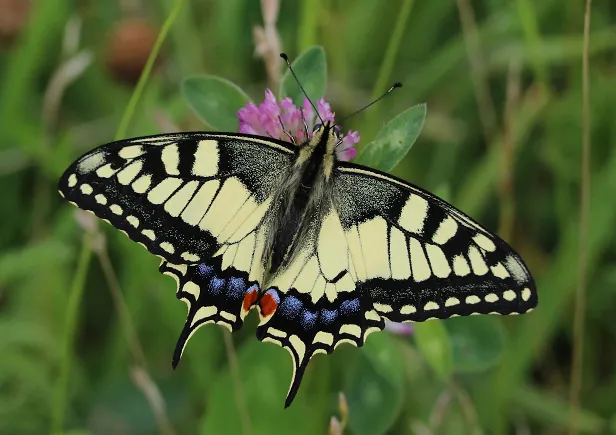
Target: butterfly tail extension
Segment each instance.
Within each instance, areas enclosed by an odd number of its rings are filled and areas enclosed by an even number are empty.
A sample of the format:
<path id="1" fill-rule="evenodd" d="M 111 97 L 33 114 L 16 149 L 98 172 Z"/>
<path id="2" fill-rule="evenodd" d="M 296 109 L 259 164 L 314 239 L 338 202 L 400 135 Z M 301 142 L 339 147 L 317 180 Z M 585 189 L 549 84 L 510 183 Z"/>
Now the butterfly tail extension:
<path id="1" fill-rule="evenodd" d="M 175 370 L 180 362 L 184 349 L 191 335 L 191 325 L 187 321 L 183 327 L 174 349 L 172 360 L 172 368 Z"/>
<path id="2" fill-rule="evenodd" d="M 243 324 L 243 320 L 255 303 L 259 290 L 258 282 L 249 282 L 246 273 L 231 269 L 220 272 L 219 260 L 213 259 L 210 264 L 182 265 L 176 265 L 163 261 L 159 269 L 164 274 L 172 276 L 177 282 L 177 287 L 176 297 L 187 303 L 188 309 L 187 318 L 179 337 L 174 351 L 172 363 L 173 369 L 177 367 L 188 342 L 194 333 L 203 325 L 213 323 L 223 326 L 232 331 L 238 330 Z"/>
<path id="3" fill-rule="evenodd" d="M 309 360 L 306 359 L 302 364 L 298 366 L 294 360 L 294 371 L 288 393 L 287 394 L 284 407 L 287 408 L 291 405 L 296 395 L 299 390 L 303 377 L 307 367 Z"/>

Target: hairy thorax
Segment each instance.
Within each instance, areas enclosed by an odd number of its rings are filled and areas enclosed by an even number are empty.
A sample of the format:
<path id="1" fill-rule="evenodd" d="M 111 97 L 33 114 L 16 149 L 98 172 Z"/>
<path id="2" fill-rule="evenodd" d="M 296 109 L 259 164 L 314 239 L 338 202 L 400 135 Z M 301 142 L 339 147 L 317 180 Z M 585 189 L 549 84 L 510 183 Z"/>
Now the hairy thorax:
<path id="1" fill-rule="evenodd" d="M 275 274 L 277 270 L 289 264 L 300 247 L 305 245 L 306 237 L 314 237 L 313 230 L 318 227 L 323 217 L 329 210 L 332 204 L 331 195 L 332 171 L 335 159 L 334 154 L 328 152 L 327 136 L 323 136 L 321 140 L 314 140 L 305 144 L 300 148 L 297 159 L 290 172 L 282 184 L 277 197 L 278 206 L 271 217 L 274 221 L 271 233 L 267 235 L 266 242 L 268 249 L 264 251 L 269 253 L 269 258 L 265 259 L 266 270 L 270 276 Z"/>

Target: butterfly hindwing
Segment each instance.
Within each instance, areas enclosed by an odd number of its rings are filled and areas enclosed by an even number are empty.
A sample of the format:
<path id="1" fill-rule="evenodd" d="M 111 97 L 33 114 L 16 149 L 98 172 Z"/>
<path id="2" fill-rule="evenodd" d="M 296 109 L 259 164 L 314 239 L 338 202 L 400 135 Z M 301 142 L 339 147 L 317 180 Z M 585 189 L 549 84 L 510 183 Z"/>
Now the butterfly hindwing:
<path id="1" fill-rule="evenodd" d="M 259 283 L 255 281 L 250 281 L 248 273 L 231 267 L 221 271 L 221 258 L 211 260 L 208 264 L 204 263 L 193 265 L 176 265 L 163 261 L 159 268 L 162 273 L 172 276 L 177 282 L 177 298 L 186 302 L 188 309 L 187 318 L 177 343 L 173 358 L 173 366 L 176 367 L 191 336 L 196 332 L 198 328 L 206 324 L 215 323 L 234 331 L 241 327 L 244 319 L 256 301 L 259 293 Z"/>
<path id="2" fill-rule="evenodd" d="M 173 264 L 202 263 L 219 250 L 223 242 L 234 234 L 241 236 L 250 232 L 267 212 L 271 193 L 279 186 L 294 157 L 294 150 L 281 142 L 245 135 L 197 133 L 181 133 L 155 136 L 116 142 L 101 146 L 80 158 L 64 173 L 59 182 L 60 193 L 68 200 L 106 220 L 152 252 Z"/>
<path id="3" fill-rule="evenodd" d="M 161 273 L 172 276 L 176 280 L 177 288 L 176 297 L 188 304 L 187 318 L 177 343 L 173 358 L 173 366 L 176 367 L 189 340 L 200 326 L 211 323 L 219 324 L 232 332 L 242 327 L 244 318 L 257 302 L 265 271 L 262 259 L 265 234 L 270 218 L 265 216 L 254 229 L 247 234 L 242 230 L 235 231 L 214 255 L 204 263 L 175 265 L 163 260 L 159 268 Z"/>
<path id="4" fill-rule="evenodd" d="M 486 314 L 520 314 L 532 309 L 538 302 L 534 282 L 521 258 L 503 241 L 483 228 L 473 220 L 452 206 L 425 191 L 389 175 L 350 163 L 339 163 L 336 170 L 335 196 L 343 228 L 356 248 L 351 251 L 357 272 L 358 290 L 369 295 L 377 312 L 391 321 L 422 321 L 431 318 L 445 318 L 457 315 Z"/>
<path id="5" fill-rule="evenodd" d="M 308 362 L 316 353 L 331 353 L 337 345 L 345 342 L 362 347 L 369 333 L 384 329 L 384 320 L 375 310 L 369 294 L 359 291 L 350 247 L 346 239 L 336 210 L 330 202 L 323 207 L 324 215 L 316 219 L 288 267 L 280 270 L 268 285 L 268 289 L 259 300 L 261 322 L 257 330 L 257 336 L 260 340 L 276 343 L 289 351 L 293 361 L 293 375 L 285 406 L 290 404 L 298 390 Z"/>

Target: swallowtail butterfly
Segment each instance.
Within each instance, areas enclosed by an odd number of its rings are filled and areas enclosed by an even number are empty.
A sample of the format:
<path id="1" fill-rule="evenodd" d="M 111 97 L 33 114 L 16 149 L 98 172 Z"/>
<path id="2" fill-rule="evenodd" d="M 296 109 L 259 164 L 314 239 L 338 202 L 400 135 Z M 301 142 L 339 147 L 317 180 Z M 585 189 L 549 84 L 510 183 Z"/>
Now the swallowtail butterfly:
<path id="1" fill-rule="evenodd" d="M 188 304 L 188 315 L 172 360 L 175 368 L 189 339 L 203 324 L 216 323 L 233 331 L 239 329 L 250 310 L 255 307 L 260 317 L 256 338 L 278 344 L 290 352 L 295 370 L 285 405 L 291 404 L 312 355 L 331 352 L 342 342 L 361 347 L 370 333 L 384 329 L 385 321 L 413 322 L 476 314 L 521 314 L 537 306 L 536 286 L 522 259 L 504 241 L 449 204 L 426 191 L 391 175 L 352 163 L 337 160 L 335 150 L 340 138 L 339 129 L 327 121 L 315 127 L 312 138 L 299 146 L 279 140 L 245 134 L 192 132 L 151 136 L 113 142 L 94 149 L 75 161 L 59 180 L 59 193 L 72 203 L 107 221 L 163 260 L 158 270 L 177 280 L 177 297 Z"/>

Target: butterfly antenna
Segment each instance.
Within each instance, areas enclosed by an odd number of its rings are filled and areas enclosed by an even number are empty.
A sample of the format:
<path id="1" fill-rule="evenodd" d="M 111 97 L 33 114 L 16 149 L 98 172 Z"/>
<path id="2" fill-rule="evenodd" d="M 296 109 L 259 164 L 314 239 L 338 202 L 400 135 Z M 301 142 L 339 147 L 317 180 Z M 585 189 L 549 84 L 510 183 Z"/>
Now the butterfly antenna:
<path id="1" fill-rule="evenodd" d="M 310 98 L 308 96 L 306 92 L 295 73 L 292 68 L 291 64 L 288 57 L 285 53 L 280 53 L 280 57 L 284 59 L 291 73 L 295 79 L 299 87 L 314 109 L 317 116 L 321 122 L 321 124 L 323 124 L 323 120 L 320 116 L 317 108 Z M 302 113 L 303 115 L 303 110 Z"/>
<path id="2" fill-rule="evenodd" d="M 342 120 L 340 121 L 340 125 L 341 124 L 348 119 L 357 114 L 363 111 L 376 103 L 392 92 L 394 89 L 403 87 L 401 82 L 396 82 L 382 95 L 367 105 L 354 112 L 346 117 Z"/>

